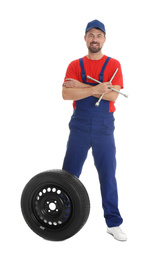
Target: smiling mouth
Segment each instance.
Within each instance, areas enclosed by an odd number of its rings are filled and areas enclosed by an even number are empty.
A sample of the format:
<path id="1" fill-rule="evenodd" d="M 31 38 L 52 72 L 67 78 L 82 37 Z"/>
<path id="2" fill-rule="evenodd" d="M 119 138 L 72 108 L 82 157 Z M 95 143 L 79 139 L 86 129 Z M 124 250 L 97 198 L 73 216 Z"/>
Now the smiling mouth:
<path id="1" fill-rule="evenodd" d="M 99 43 L 93 42 L 89 44 L 91 45 L 88 47 L 88 48 L 90 52 L 95 53 L 99 52 L 101 50 L 100 45 Z"/>
<path id="2" fill-rule="evenodd" d="M 96 43 L 91 43 L 92 48 L 93 47 L 95 47 L 100 46 Z"/>

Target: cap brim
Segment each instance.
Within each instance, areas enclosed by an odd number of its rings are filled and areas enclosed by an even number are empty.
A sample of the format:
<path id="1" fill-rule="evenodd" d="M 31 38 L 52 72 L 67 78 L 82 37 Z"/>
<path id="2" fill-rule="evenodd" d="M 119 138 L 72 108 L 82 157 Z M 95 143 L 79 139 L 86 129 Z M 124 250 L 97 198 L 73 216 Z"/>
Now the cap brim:
<path id="1" fill-rule="evenodd" d="M 106 34 L 107 33 L 103 30 L 101 28 L 92 26 L 92 27 L 87 28 L 86 32 L 88 32 L 90 29 L 95 28 L 96 28 L 100 30 Z"/>

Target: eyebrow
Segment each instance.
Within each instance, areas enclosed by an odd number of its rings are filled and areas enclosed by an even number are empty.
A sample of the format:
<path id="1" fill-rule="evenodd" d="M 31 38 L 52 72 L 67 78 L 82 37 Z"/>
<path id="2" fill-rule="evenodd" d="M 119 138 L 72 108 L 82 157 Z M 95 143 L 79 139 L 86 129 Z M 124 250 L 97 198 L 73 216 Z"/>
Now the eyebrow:
<path id="1" fill-rule="evenodd" d="M 97 34 L 97 36 L 102 36 L 102 34 Z M 95 35 L 92 33 L 88 34 L 91 35 Z"/>

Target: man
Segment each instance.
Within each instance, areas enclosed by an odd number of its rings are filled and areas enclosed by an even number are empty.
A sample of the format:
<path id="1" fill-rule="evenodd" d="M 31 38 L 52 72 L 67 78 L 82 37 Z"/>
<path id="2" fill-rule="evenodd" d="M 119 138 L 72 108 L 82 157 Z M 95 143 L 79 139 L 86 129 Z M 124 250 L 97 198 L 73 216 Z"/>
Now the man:
<path id="1" fill-rule="evenodd" d="M 104 212 L 104 216 L 108 227 L 107 232 L 113 235 L 117 240 L 124 241 L 128 239 L 119 227 L 123 221 L 118 208 L 118 200 L 117 185 L 115 175 L 116 167 L 114 133 L 114 118 L 113 114 L 115 110 L 114 102 L 117 100 L 118 94 L 110 89 L 110 87 L 120 90 L 123 86 L 123 78 L 120 63 L 116 60 L 102 54 L 102 48 L 106 40 L 106 32 L 104 24 L 97 20 L 93 20 L 87 24 L 84 38 L 88 49 L 88 55 L 78 60 L 71 62 L 68 67 L 63 85 L 62 95 L 64 100 L 74 100 L 73 105 L 74 111 L 69 125 L 70 129 L 70 133 L 65 157 L 63 165 L 63 169 L 73 174 L 79 178 L 85 160 L 89 149 L 92 148 L 92 152 L 99 177 L 102 199 L 102 203 Z M 96 84 L 94 81 L 87 79 L 87 75 L 104 83 Z M 98 107 L 95 106 L 95 104 L 103 93 L 104 95 Z M 111 84 L 110 80 L 116 69 L 118 67 L 118 71 Z"/>

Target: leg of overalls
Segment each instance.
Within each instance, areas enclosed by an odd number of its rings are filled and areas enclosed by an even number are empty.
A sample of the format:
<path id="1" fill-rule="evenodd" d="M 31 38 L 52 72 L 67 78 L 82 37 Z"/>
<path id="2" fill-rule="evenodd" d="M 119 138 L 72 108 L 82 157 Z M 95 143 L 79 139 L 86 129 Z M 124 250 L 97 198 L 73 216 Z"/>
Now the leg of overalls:
<path id="1" fill-rule="evenodd" d="M 115 175 L 116 166 L 115 151 L 116 153 L 114 138 L 113 134 L 109 135 L 103 134 L 99 134 L 101 135 L 93 135 L 92 144 L 92 150 L 95 163 L 99 176 L 101 191 L 102 199 L 102 203 L 104 211 L 104 216 L 108 227 L 112 227 L 121 225 L 123 221 L 120 215 L 118 208 L 118 200 L 117 187 Z"/>
<path id="2" fill-rule="evenodd" d="M 71 173 L 77 177 L 79 178 L 80 174 L 81 174 L 82 168 L 87 156 L 87 153 L 89 149 L 89 142 L 83 139 L 79 136 L 78 135 L 71 132 L 69 136 L 69 139 L 67 145 L 67 149 L 63 165 L 63 169 Z"/>
<path id="3" fill-rule="evenodd" d="M 88 151 L 90 147 L 90 139 L 89 135 L 86 131 L 88 127 L 85 126 L 85 119 L 81 119 L 83 118 L 78 116 L 76 121 L 76 116 L 73 115 L 70 122 L 70 133 L 67 145 L 67 149 L 63 164 L 63 169 L 73 174 L 79 178 L 80 174 L 81 174 L 82 168 L 87 156 Z M 83 130 L 85 127 L 85 131 Z"/>

